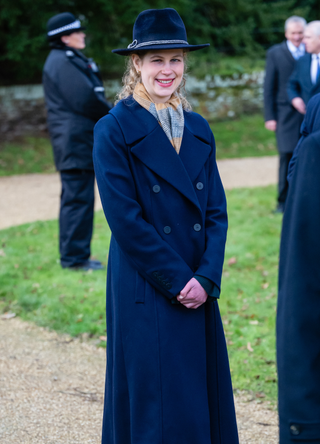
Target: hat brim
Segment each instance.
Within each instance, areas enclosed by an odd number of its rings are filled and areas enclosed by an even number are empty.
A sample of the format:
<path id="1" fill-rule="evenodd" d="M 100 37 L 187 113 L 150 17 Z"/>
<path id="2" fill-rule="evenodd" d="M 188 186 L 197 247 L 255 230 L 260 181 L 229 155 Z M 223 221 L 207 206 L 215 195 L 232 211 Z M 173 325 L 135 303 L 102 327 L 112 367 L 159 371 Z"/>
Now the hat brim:
<path id="1" fill-rule="evenodd" d="M 141 48 L 131 48 L 117 49 L 113 49 L 112 52 L 113 53 L 125 56 L 138 52 L 144 51 L 155 50 L 159 50 L 180 49 L 186 49 L 189 51 L 194 51 L 202 49 L 211 45 L 208 42 L 207 44 L 197 45 L 193 45 L 173 44 L 169 44 L 144 46 Z"/>

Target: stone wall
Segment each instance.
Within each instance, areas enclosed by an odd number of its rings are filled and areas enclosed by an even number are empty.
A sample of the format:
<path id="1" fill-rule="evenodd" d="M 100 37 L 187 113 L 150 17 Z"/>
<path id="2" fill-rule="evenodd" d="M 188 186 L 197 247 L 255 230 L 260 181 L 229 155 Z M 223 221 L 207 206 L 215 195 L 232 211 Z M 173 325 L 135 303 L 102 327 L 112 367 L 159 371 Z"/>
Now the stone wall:
<path id="1" fill-rule="evenodd" d="M 252 113 L 261 111 L 263 104 L 263 85 L 264 71 L 241 75 L 235 74 L 231 77 L 226 78 L 216 75 L 212 77 L 208 75 L 204 80 L 199 80 L 191 76 L 188 77 L 187 86 L 188 98 L 193 107 L 194 111 L 198 112 L 210 121 L 214 121 L 234 118 L 244 113 Z M 0 136 L 2 140 L 9 140 L 28 133 L 41 133 L 46 132 L 46 113 L 42 85 L 25 85 L 25 86 L 0 87 Z M 120 86 L 120 81 L 111 80 L 105 82 L 106 97 L 112 102 Z"/>
<path id="2" fill-rule="evenodd" d="M 46 131 L 46 113 L 44 103 L 44 95 L 42 85 L 28 85 L 24 86 L 20 86 L 4 87 L 0 88 L 0 141 L 9 140 L 22 135 L 30 133 L 40 133 Z"/>
<path id="3" fill-rule="evenodd" d="M 203 80 L 199 80 L 190 76 L 187 83 L 188 96 L 194 110 L 202 115 L 209 121 L 223 120 L 237 117 L 243 114 L 248 114 L 262 111 L 263 105 L 263 89 L 264 71 L 241 75 L 235 74 L 232 77 L 224 78 L 218 75 L 212 77 L 208 76 Z"/>

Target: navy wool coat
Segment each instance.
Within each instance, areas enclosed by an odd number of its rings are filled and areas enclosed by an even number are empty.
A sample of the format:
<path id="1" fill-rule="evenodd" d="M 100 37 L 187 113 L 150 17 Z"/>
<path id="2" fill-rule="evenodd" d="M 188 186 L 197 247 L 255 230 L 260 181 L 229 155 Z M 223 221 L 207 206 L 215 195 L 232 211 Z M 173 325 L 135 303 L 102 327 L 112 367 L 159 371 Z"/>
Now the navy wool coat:
<path id="1" fill-rule="evenodd" d="M 214 139 L 208 124 L 203 118 L 192 112 L 185 112 L 185 128 L 179 157 L 156 119 L 130 97 L 121 102 L 96 125 L 93 157 L 96 175 L 104 211 L 112 232 L 108 265 L 107 292 L 107 369 L 102 444 L 238 444 L 238 439 L 226 345 L 217 302 L 208 302 L 195 310 L 187 309 L 175 298 L 196 272 L 220 286 L 227 227 L 226 202 L 215 159 Z"/>
<path id="2" fill-rule="evenodd" d="M 319 234 L 320 218 L 320 129 L 305 137 L 301 144 L 292 176 L 290 180 L 289 190 L 283 222 L 280 255 L 278 308 L 277 315 L 277 354 L 279 397 L 280 444 L 299 443 L 320 443 L 320 273 L 319 269 L 320 259 L 320 238 Z M 320 108 L 320 97 L 316 106 Z"/>

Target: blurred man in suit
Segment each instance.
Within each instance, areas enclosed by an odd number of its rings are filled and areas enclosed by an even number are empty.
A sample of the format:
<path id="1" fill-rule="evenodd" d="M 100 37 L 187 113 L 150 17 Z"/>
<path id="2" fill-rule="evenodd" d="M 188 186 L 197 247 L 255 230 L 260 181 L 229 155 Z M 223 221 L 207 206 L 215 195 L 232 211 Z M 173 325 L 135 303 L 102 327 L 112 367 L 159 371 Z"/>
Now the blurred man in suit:
<path id="1" fill-rule="evenodd" d="M 276 132 L 276 136 L 279 155 L 279 168 L 278 201 L 275 212 L 283 212 L 288 189 L 287 175 L 288 167 L 294 149 L 299 139 L 300 133 L 300 126 L 304 116 L 292 105 L 288 99 L 286 88 L 288 80 L 294 69 L 297 60 L 304 56 L 305 50 L 304 44 L 302 43 L 306 22 L 304 18 L 296 16 L 292 16 L 285 21 L 285 41 L 270 48 L 267 54 L 266 71 L 264 89 L 265 127 L 269 130 Z"/>
<path id="2" fill-rule="evenodd" d="M 307 53 L 298 61 L 292 74 L 289 79 L 287 91 L 290 102 L 298 112 L 304 115 L 306 111 L 306 106 L 311 97 L 320 92 L 320 68 L 319 64 L 320 56 L 320 21 L 313 21 L 308 24 L 305 29 L 303 41 L 305 45 Z"/>

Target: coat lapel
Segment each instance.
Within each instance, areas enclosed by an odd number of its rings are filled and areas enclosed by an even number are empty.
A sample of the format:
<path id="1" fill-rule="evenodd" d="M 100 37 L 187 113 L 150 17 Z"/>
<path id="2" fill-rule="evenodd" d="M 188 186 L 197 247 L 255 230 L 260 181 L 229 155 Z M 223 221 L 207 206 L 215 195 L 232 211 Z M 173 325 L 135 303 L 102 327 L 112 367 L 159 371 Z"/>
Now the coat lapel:
<path id="1" fill-rule="evenodd" d="M 288 50 L 287 42 L 285 41 L 283 42 L 282 42 L 281 46 L 283 50 L 283 53 L 286 58 L 290 64 L 294 65 L 295 61 L 296 61 L 293 56 L 289 49 Z"/>
<path id="2" fill-rule="evenodd" d="M 188 126 L 185 126 L 183 138 L 181 147 L 180 152 L 180 158 L 186 170 L 191 181 L 194 182 L 204 165 L 207 160 L 212 149 L 210 144 L 200 140 L 192 133 Z"/>
<path id="3" fill-rule="evenodd" d="M 131 148 L 131 152 L 150 169 L 177 189 L 182 194 L 198 207 L 200 206 L 192 183 L 182 162 L 179 156 L 176 152 L 159 124 L 158 126 L 153 132 L 149 134 L 142 140 Z"/>
<path id="4" fill-rule="evenodd" d="M 125 120 L 125 125 L 122 127 L 126 141 L 129 145 L 132 153 L 135 156 L 149 168 L 169 183 L 199 208 L 200 208 L 197 196 L 194 187 L 193 182 L 199 174 L 211 151 L 211 145 L 202 141 L 193 133 L 197 134 L 197 130 L 194 125 L 186 122 L 179 156 L 177 154 L 165 133 L 157 121 L 150 113 L 135 102 L 129 101 L 127 108 L 132 113 Z"/>

